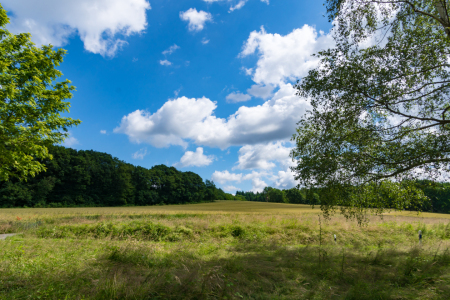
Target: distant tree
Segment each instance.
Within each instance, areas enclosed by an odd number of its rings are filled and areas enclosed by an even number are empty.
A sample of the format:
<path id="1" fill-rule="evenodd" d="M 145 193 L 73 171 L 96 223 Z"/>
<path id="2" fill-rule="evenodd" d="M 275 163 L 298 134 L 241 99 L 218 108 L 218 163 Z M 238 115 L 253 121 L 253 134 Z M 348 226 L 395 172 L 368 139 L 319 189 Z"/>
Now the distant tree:
<path id="1" fill-rule="evenodd" d="M 429 180 L 421 180 L 416 183 L 419 187 L 430 200 L 430 202 L 426 203 L 422 209 L 423 211 L 427 211 L 441 213 L 450 213 L 450 183 L 447 182 L 445 183 L 434 182 Z"/>
<path id="2" fill-rule="evenodd" d="M 218 189 L 216 187 L 214 181 L 207 180 L 205 181 L 206 191 L 205 196 L 205 200 L 217 200 L 216 190 Z"/>
<path id="3" fill-rule="evenodd" d="M 61 113 L 69 111 L 70 103 L 63 100 L 73 97 L 71 93 L 74 89 L 69 80 L 57 81 L 62 73 L 55 68 L 62 62 L 66 51 L 62 49 L 53 50 L 51 45 L 38 48 L 30 41 L 30 34 L 26 33 L 15 35 L 11 34 L 5 27 L 10 22 L 5 10 L 0 6 L 0 180 L 7 180 L 11 177 L 26 179 L 29 175 L 33 176 L 40 172 L 45 170 L 45 165 L 38 159 L 52 158 L 48 151 L 48 146 L 57 143 L 61 143 L 67 135 L 68 127 L 79 124 L 80 121 L 65 117 L 61 117 Z"/>
<path id="4" fill-rule="evenodd" d="M 269 202 L 283 203 L 286 202 L 286 197 L 283 191 L 275 188 L 270 188 L 267 193 L 268 201 Z"/>
<path id="5" fill-rule="evenodd" d="M 222 199 L 235 199 L 232 195 L 228 194 L 217 188 L 213 182 L 209 181 L 205 184 L 200 176 L 192 172 L 181 172 L 174 168 L 163 165 L 157 165 L 150 169 L 133 166 L 107 154 L 94 151 L 76 150 L 59 146 L 48 146 L 49 152 L 53 156 L 52 160 L 47 159 L 39 161 L 47 166 L 47 171 L 40 173 L 26 181 L 21 181 L 17 178 L 12 178 L 8 181 L 0 181 L 0 207 L 51 207 L 84 206 L 109 206 L 175 204 L 189 203 Z"/>
<path id="6" fill-rule="evenodd" d="M 289 203 L 301 204 L 305 204 L 306 199 L 305 198 L 305 197 L 299 189 L 295 188 L 292 188 L 284 191 L 287 199 Z"/>
<path id="7" fill-rule="evenodd" d="M 235 198 L 235 200 L 240 201 L 247 201 L 245 200 L 250 201 L 243 196 L 241 195 L 236 195 Z"/>

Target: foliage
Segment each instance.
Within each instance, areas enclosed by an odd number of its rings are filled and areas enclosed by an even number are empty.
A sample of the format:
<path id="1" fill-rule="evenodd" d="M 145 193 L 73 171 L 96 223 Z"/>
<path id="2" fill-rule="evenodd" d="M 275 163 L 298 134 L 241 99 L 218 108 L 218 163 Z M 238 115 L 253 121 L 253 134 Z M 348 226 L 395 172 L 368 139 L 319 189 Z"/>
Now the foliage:
<path id="1" fill-rule="evenodd" d="M 287 201 L 286 198 L 285 193 L 279 189 L 271 188 L 267 193 L 267 197 L 269 202 L 283 203 Z"/>
<path id="2" fill-rule="evenodd" d="M 287 200 L 288 203 L 303 204 L 307 203 L 306 202 L 306 197 L 299 189 L 295 188 L 292 188 L 284 191 L 286 196 Z"/>
<path id="3" fill-rule="evenodd" d="M 349 193 L 361 194 L 374 190 L 372 185 L 365 185 L 373 181 L 376 186 L 393 185 L 387 182 L 390 178 L 402 190 L 395 206 L 406 209 L 405 196 L 413 191 L 412 179 L 428 176 L 433 177 L 448 169 L 450 146 L 450 127 L 449 113 L 450 73 L 448 57 L 450 47 L 448 11 L 450 1 L 430 0 L 423 1 L 327 0 L 327 7 L 330 19 L 333 23 L 333 31 L 336 47 L 317 53 L 321 63 L 297 84 L 298 94 L 311 100 L 312 110 L 300 120 L 296 135 L 293 136 L 296 146 L 290 155 L 297 160 L 297 166 L 293 168 L 301 185 L 307 187 L 326 187 L 334 197 L 322 199 L 321 205 L 326 212 L 337 206 L 367 208 L 376 206 L 382 202 L 368 202 L 362 198 L 350 197 Z M 425 198 L 419 193 L 415 193 L 418 197 L 414 199 L 416 206 L 421 206 Z M 370 198 L 375 199 L 374 193 Z"/>
<path id="4" fill-rule="evenodd" d="M 444 213 L 450 213 L 450 183 L 443 183 L 435 182 L 427 180 L 421 180 L 417 182 L 418 186 L 430 200 L 429 202 L 425 204 L 422 208 L 423 211 L 435 212 Z"/>
<path id="5" fill-rule="evenodd" d="M 81 121 L 59 116 L 62 112 L 69 112 L 70 102 L 63 101 L 72 97 L 71 91 L 75 89 L 68 80 L 56 81 L 63 74 L 55 68 L 62 62 L 66 51 L 62 49 L 53 50 L 51 45 L 36 48 L 30 40 L 30 34 L 26 33 L 15 35 L 11 34 L 5 27 L 10 22 L 5 10 L 0 6 L 0 181 L 8 180 L 11 176 L 26 180 L 29 175 L 33 176 L 45 170 L 45 166 L 40 160 L 51 159 L 51 155 L 48 151 L 48 146 L 57 143 L 61 143 L 67 135 L 67 128 L 80 123 Z"/>
<path id="6" fill-rule="evenodd" d="M 348 214 L 357 215 L 359 212 L 361 215 L 366 207 L 376 209 L 380 207 L 399 210 L 404 210 L 443 213 L 450 214 L 450 183 L 443 183 L 427 180 L 420 180 L 412 182 L 403 182 L 404 186 L 399 183 L 394 183 L 390 181 L 368 184 L 359 188 L 341 197 L 347 197 L 353 206 L 346 208 Z M 272 201 L 268 199 L 265 193 L 237 191 L 236 197 L 243 198 L 248 201 L 267 202 L 272 202 L 313 205 L 320 205 L 328 199 L 333 199 L 335 190 L 324 188 L 294 188 L 283 190 L 279 190 L 275 188 L 267 187 L 266 191 L 275 191 L 278 195 L 281 191 L 284 195 L 282 201 Z M 428 201 L 419 202 L 411 200 L 426 197 Z M 365 206 L 361 207 L 356 206 L 362 202 Z M 400 202 L 402 205 L 398 206 Z"/>
<path id="7" fill-rule="evenodd" d="M 181 172 L 172 167 L 161 165 L 155 166 L 149 170 L 142 167 L 128 164 L 108 154 L 94 151 L 79 151 L 59 146 L 48 146 L 49 152 L 54 158 L 39 161 L 47 166 L 47 171 L 41 173 L 25 182 L 16 179 L 0 182 L 0 207 L 54 207 L 77 206 L 107 206 L 173 204 L 177 204 L 230 199 L 234 199 L 233 195 L 227 194 L 217 188 L 213 182 L 207 180 L 205 184 L 200 176 L 192 172 Z"/>

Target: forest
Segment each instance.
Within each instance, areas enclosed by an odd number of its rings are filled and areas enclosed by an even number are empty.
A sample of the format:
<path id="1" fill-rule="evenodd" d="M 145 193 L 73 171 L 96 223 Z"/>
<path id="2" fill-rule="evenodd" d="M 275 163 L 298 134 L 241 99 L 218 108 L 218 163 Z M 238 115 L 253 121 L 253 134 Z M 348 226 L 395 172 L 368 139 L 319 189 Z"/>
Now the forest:
<path id="1" fill-rule="evenodd" d="M 182 172 L 173 167 L 158 165 L 148 169 L 130 164 L 113 157 L 109 154 L 93 151 L 76 150 L 59 146 L 51 146 L 49 150 L 54 159 L 41 160 L 48 170 L 26 180 L 13 179 L 0 182 L 0 207 L 51 207 L 102 206 L 138 206 L 208 202 L 216 200 L 233 200 L 317 205 L 321 205 L 321 195 L 325 197 L 320 189 L 293 188 L 281 190 L 276 188 L 266 187 L 262 192 L 244 191 L 237 191 L 235 196 L 216 187 L 213 181 L 208 180 L 204 181 L 199 175 L 192 172 Z M 441 183 L 428 180 L 419 180 L 415 183 L 429 199 L 420 209 L 427 212 L 450 213 L 450 183 Z"/>
<path id="2" fill-rule="evenodd" d="M 54 159 L 46 159 L 42 161 L 48 170 L 26 180 L 11 179 L 7 181 L 0 182 L 0 207 L 62 207 L 85 206 L 119 206 L 134 205 L 138 206 L 170 204 L 180 204 L 211 201 L 219 199 L 232 200 L 234 196 L 226 193 L 215 186 L 214 182 L 208 180 L 204 182 L 200 176 L 192 172 L 180 172 L 176 168 L 163 165 L 158 165 L 148 169 L 123 162 L 109 154 L 93 151 L 76 150 L 59 146 L 50 146 L 49 151 Z"/>
<path id="3" fill-rule="evenodd" d="M 261 193 L 255 193 L 252 191 L 236 191 L 236 198 L 242 200 L 263 202 L 291 203 L 313 205 L 321 205 L 321 193 L 323 198 L 325 195 L 321 191 L 321 189 L 310 189 L 302 188 L 300 189 L 294 188 L 282 190 L 270 187 L 266 187 Z M 418 187 L 430 201 L 425 201 L 419 209 L 425 212 L 450 213 L 450 183 L 444 183 L 427 180 L 415 180 L 415 186 Z M 395 204 L 393 200 L 390 208 L 394 208 Z"/>

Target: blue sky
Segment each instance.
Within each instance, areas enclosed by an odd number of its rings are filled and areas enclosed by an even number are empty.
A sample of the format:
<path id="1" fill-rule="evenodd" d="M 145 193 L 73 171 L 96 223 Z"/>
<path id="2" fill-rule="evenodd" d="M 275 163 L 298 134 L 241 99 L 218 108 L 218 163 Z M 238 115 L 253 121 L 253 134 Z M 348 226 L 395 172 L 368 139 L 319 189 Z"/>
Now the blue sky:
<path id="1" fill-rule="evenodd" d="M 274 0 L 186 0 L 182 1 L 164 0 L 1 0 L 1 4 L 7 10 L 12 22 L 8 28 L 13 32 L 31 32 L 35 44 L 50 44 L 69 50 L 60 69 L 77 89 L 72 99 L 70 117 L 82 120 L 81 125 L 70 130 L 71 135 L 65 145 L 72 148 L 105 152 L 127 162 L 149 168 L 157 164 L 172 165 L 183 171 L 192 171 L 207 179 L 212 179 L 225 191 L 234 193 L 237 189 L 260 191 L 266 186 L 289 188 L 296 184 L 289 167 L 292 163 L 289 157 L 291 147 L 290 138 L 295 131 L 296 123 L 309 107 L 307 99 L 302 99 L 295 95 L 294 83 L 318 64 L 311 54 L 334 45 L 330 32 L 331 25 L 324 16 L 325 10 L 322 1 Z"/>

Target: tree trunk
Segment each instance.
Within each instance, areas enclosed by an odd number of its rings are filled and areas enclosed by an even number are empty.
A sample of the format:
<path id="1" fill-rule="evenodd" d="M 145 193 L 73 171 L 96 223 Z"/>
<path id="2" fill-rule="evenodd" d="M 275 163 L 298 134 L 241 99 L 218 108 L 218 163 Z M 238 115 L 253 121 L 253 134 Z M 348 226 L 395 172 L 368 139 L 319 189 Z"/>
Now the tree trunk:
<path id="1" fill-rule="evenodd" d="M 439 14 L 439 16 L 443 24 L 445 32 L 446 32 L 448 37 L 450 38 L 450 22 L 448 13 L 446 0 L 436 0 L 435 3 L 436 8 Z"/>

